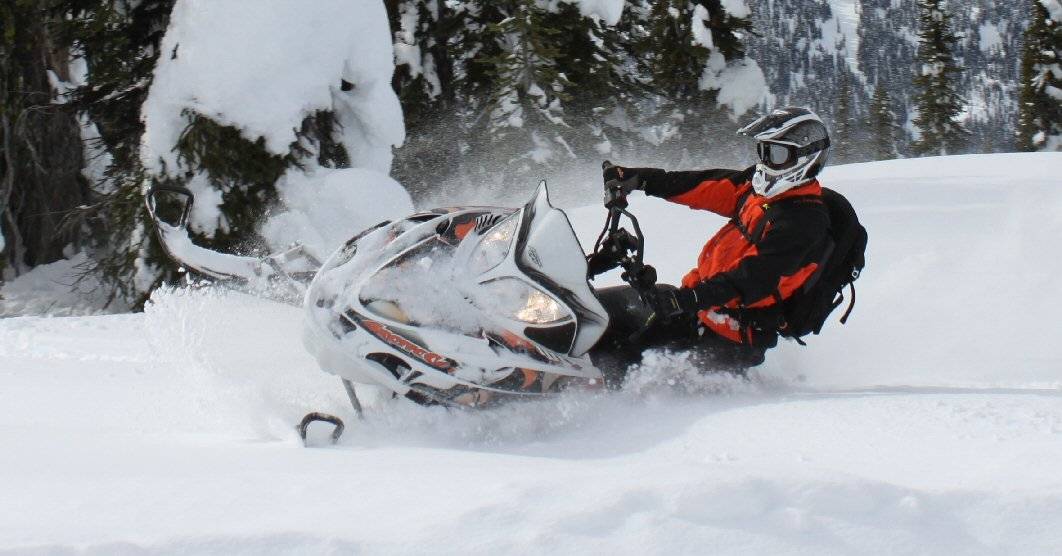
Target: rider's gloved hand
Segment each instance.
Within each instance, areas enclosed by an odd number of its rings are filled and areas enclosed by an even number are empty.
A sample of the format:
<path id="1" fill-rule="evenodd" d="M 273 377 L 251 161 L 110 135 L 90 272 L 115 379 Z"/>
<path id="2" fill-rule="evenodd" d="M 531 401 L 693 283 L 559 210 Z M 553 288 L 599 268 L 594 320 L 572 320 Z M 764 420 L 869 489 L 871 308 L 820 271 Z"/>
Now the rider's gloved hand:
<path id="1" fill-rule="evenodd" d="M 698 283 L 694 288 L 683 287 L 670 290 L 659 290 L 653 308 L 659 318 L 667 319 L 686 314 L 694 314 L 702 310 L 723 305 L 734 298 L 735 294 L 732 290 L 721 283 L 712 281 Z"/>
<path id="2" fill-rule="evenodd" d="M 664 173 L 664 170 L 656 168 L 635 168 L 616 166 L 608 166 L 603 171 L 603 177 L 606 189 L 618 186 L 624 195 L 629 195 L 632 191 L 644 189 L 646 179 L 654 175 Z"/>
<path id="3" fill-rule="evenodd" d="M 659 291 L 656 297 L 653 308 L 657 317 L 666 320 L 685 314 L 694 313 L 698 311 L 697 300 L 693 290 L 685 288 L 678 288 L 676 289 Z"/>

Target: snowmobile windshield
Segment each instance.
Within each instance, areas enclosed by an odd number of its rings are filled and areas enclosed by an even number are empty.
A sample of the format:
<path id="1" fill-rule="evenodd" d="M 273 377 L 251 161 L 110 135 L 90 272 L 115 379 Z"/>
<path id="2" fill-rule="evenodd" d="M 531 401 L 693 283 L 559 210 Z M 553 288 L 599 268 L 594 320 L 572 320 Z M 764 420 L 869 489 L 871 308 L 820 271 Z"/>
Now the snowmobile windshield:
<path id="1" fill-rule="evenodd" d="M 584 252 L 565 213 L 549 204 L 547 189 L 543 185 L 521 212 L 521 220 L 514 246 L 515 253 L 513 258 L 520 272 L 550 299 L 557 300 L 573 312 L 578 326 L 570 325 L 563 330 L 559 327 L 549 333 L 558 337 L 554 344 L 558 346 L 569 340 L 570 353 L 577 356 L 582 355 L 599 339 L 608 323 L 608 316 L 587 282 L 587 270 Z M 547 303 L 539 314 L 551 314 L 551 306 Z M 544 302 L 542 296 L 527 301 L 539 303 Z M 555 351 L 569 351 L 566 347 Z"/>

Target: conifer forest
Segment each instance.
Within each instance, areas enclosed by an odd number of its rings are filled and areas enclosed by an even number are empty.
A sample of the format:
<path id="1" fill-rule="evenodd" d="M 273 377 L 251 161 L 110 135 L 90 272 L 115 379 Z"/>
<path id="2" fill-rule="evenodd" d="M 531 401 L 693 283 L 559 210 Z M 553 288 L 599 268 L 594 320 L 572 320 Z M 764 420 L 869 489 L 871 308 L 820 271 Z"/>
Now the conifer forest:
<path id="1" fill-rule="evenodd" d="M 197 192 L 190 226 L 198 245 L 232 252 L 265 253 L 285 244 L 302 189 L 318 187 L 328 170 L 358 169 L 401 184 L 416 206 L 514 202 L 540 179 L 577 182 L 570 191 L 591 195 L 601 159 L 672 168 L 745 167 L 754 153 L 733 132 L 756 113 L 785 105 L 807 106 L 822 116 L 832 132 L 832 164 L 926 156 L 1062 149 L 1062 7 L 1057 0 L 504 0 L 356 0 L 335 5 L 344 24 L 301 20 L 297 9 L 276 2 L 179 0 L 1 0 L 0 22 L 0 283 L 60 260 L 76 261 L 76 285 L 116 311 L 139 307 L 155 287 L 182 279 L 179 270 L 164 257 L 145 220 L 144 194 L 152 185 L 176 184 Z M 240 22 L 240 32 L 225 33 L 225 23 Z"/>

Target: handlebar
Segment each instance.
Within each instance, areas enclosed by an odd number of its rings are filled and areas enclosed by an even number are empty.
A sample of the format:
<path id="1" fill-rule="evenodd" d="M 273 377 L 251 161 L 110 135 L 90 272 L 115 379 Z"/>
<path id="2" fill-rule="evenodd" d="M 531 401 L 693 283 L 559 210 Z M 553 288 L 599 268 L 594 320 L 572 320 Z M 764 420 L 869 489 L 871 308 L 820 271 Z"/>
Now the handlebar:
<path id="1" fill-rule="evenodd" d="M 644 236 L 637 217 L 628 210 L 627 196 L 624 192 L 620 180 L 605 180 L 604 206 L 608 209 L 608 214 L 603 228 L 595 243 L 594 250 L 588 258 L 588 278 L 592 280 L 595 276 L 620 266 L 624 270 L 620 278 L 637 292 L 644 303 L 651 307 L 655 305 L 657 274 L 655 268 L 644 263 Z M 620 225 L 623 217 L 628 219 L 633 229 L 632 233 Z M 603 171 L 616 166 L 608 160 L 602 162 Z"/>

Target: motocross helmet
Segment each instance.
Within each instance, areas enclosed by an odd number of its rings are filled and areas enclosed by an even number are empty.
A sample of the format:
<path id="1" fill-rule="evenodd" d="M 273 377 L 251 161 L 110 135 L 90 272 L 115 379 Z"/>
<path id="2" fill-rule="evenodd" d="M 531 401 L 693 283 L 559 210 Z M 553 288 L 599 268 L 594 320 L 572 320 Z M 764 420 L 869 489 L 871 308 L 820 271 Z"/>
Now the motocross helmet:
<path id="1" fill-rule="evenodd" d="M 740 129 L 737 133 L 756 139 L 758 161 L 752 181 L 753 188 L 757 194 L 767 197 L 772 197 L 812 180 L 826 164 L 829 154 L 830 141 L 827 129 L 819 117 L 808 109 L 796 107 L 786 107 L 772 111 Z"/>

